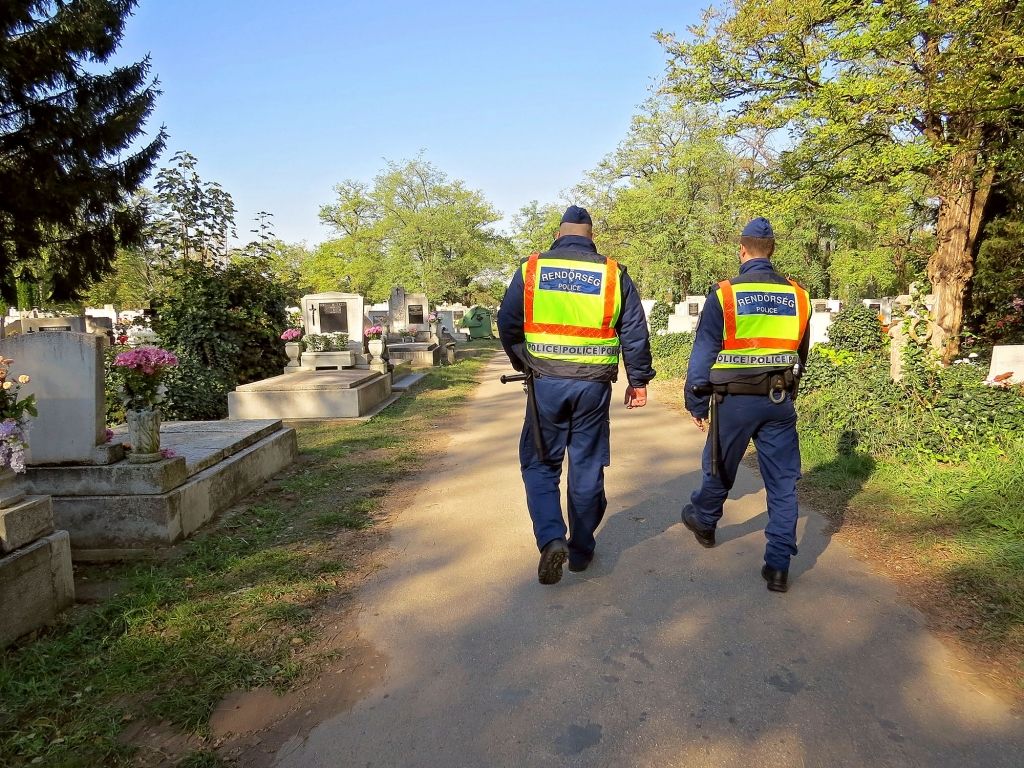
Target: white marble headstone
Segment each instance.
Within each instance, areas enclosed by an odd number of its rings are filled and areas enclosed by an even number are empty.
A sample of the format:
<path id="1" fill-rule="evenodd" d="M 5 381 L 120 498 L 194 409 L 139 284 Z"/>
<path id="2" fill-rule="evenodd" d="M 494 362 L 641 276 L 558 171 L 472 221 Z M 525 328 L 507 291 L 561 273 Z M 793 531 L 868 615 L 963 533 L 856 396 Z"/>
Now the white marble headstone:
<path id="1" fill-rule="evenodd" d="M 46 332 L 17 335 L 0 340 L 0 354 L 14 361 L 9 367 L 11 377 L 27 373 L 32 381 L 22 387 L 21 397 L 35 393 L 39 415 L 31 420 L 30 443 L 30 464 L 93 463 L 97 447 L 105 444 L 104 338 L 95 335 L 66 332 Z"/>
<path id="2" fill-rule="evenodd" d="M 365 301 L 361 295 L 341 292 L 327 292 L 303 296 L 301 301 L 302 315 L 306 334 L 319 334 L 337 332 L 343 332 L 349 334 L 349 345 L 353 350 L 361 351 L 364 331 L 368 324 L 364 309 Z"/>
<path id="3" fill-rule="evenodd" d="M 993 381 L 995 377 L 1007 373 L 1013 373 L 1006 380 L 1013 384 L 1024 383 L 1024 345 L 998 345 L 993 347 L 992 358 L 988 380 Z"/>

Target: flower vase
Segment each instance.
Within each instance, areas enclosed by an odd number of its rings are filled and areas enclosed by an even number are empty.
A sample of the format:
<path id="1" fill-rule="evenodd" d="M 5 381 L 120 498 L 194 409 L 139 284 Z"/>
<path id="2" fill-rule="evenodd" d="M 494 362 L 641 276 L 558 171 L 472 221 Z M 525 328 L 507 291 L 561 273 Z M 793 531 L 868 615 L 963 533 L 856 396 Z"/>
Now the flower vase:
<path id="1" fill-rule="evenodd" d="M 288 357 L 288 362 L 285 371 L 294 370 L 300 368 L 300 359 L 302 350 L 302 346 L 301 342 L 287 342 L 285 345 L 285 350 Z"/>
<path id="2" fill-rule="evenodd" d="M 378 362 L 382 360 L 387 360 L 387 345 L 383 338 L 379 339 L 369 339 L 367 345 L 368 350 L 371 357 L 372 362 Z"/>
<path id="3" fill-rule="evenodd" d="M 160 412 L 156 407 L 137 409 L 127 409 L 126 416 L 131 451 L 128 456 L 128 462 L 133 463 L 148 463 L 159 461 L 162 457 L 160 451 Z"/>

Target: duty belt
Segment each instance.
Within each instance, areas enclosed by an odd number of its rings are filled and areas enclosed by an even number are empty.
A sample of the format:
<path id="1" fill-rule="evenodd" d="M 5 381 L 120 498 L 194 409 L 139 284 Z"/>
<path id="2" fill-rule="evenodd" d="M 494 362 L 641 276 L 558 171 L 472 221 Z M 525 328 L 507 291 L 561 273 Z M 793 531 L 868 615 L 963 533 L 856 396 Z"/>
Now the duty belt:
<path id="1" fill-rule="evenodd" d="M 799 355 L 792 353 L 773 354 L 765 355 L 735 354 L 722 352 L 718 354 L 716 362 L 723 365 L 790 367 L 799 362 Z"/>
<path id="2" fill-rule="evenodd" d="M 619 354 L 619 345 L 612 346 L 592 345 L 568 345 L 528 342 L 527 347 L 530 352 L 535 353 L 575 356 L 591 356 L 606 357 Z"/>

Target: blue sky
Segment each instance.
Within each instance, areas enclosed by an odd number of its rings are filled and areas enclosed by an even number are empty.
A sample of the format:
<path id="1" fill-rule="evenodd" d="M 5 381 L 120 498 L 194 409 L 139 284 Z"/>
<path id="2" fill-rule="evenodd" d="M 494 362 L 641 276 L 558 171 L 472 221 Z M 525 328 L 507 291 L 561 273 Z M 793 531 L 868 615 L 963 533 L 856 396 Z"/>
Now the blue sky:
<path id="1" fill-rule="evenodd" d="M 163 161 L 182 148 L 198 156 L 203 179 L 220 182 L 237 203 L 239 239 L 246 240 L 254 213 L 262 209 L 274 213 L 274 229 L 284 241 L 321 242 L 330 232 L 318 223 L 318 207 L 333 200 L 332 186 L 344 178 L 372 179 L 387 159 L 403 160 L 420 152 L 444 171 L 478 189 L 508 217 L 531 200 L 554 201 L 621 141 L 637 106 L 664 69 L 665 56 L 651 34 L 660 29 L 680 32 L 699 19 L 702 2 L 489 3 L 339 2 L 304 0 L 289 4 L 257 0 L 140 0 L 117 60 L 136 60 L 149 53 L 163 92 L 150 126 L 166 125 L 170 137 Z"/>

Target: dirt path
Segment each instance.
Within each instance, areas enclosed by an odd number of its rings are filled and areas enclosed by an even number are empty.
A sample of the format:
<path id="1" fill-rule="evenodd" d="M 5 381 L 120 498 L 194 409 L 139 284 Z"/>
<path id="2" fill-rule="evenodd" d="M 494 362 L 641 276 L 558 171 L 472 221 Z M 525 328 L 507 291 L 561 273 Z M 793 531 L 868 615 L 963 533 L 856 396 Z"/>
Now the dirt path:
<path id="1" fill-rule="evenodd" d="M 384 672 L 365 684 L 351 708 L 288 740 L 275 754 L 279 768 L 358 766 L 659 766 L 1019 766 L 1024 746 L 1024 720 L 925 629 L 923 616 L 898 601 L 894 587 L 828 537 L 826 522 L 816 514 L 801 519 L 801 553 L 794 563 L 794 584 L 786 596 L 766 592 L 759 575 L 763 547 L 764 495 L 752 473 L 744 469 L 713 550 L 700 549 L 678 521 L 678 508 L 697 478 L 702 437 L 685 419 L 657 402 L 638 412 L 613 407 L 613 466 L 608 470 L 609 515 L 598 537 L 598 556 L 586 574 L 569 574 L 554 588 L 536 584 L 536 560 L 515 452 L 524 399 L 518 387 L 496 383 L 507 364 L 499 358 L 484 372 L 485 382 L 470 402 L 471 418 L 423 478 L 423 486 L 393 523 L 390 561 L 360 592 L 359 635 Z"/>

